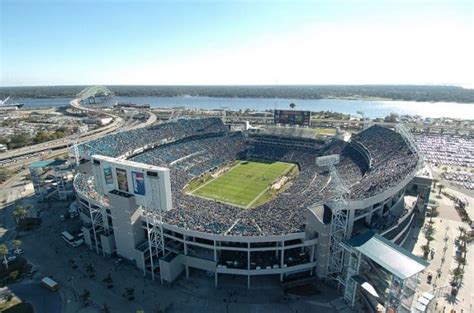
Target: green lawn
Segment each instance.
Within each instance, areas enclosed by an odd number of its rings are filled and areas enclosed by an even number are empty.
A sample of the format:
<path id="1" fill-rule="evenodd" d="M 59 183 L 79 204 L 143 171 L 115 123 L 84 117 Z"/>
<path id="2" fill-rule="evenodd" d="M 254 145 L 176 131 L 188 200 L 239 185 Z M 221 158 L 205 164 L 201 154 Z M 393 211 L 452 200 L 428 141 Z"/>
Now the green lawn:
<path id="1" fill-rule="evenodd" d="M 316 127 L 318 128 L 313 128 L 313 129 L 317 134 L 322 135 L 327 135 L 331 136 L 336 134 L 336 129 L 334 128 L 322 128 Z"/>
<path id="2" fill-rule="evenodd" d="M 261 197 L 265 197 L 265 192 L 277 178 L 287 173 L 296 166 L 293 164 L 281 162 L 264 163 L 248 161 L 240 162 L 223 175 L 211 180 L 206 180 L 206 182 L 197 186 L 194 184 L 190 193 L 197 196 L 205 198 L 219 201 L 246 208 L 252 207 L 262 204 L 262 201 L 258 201 Z"/>
<path id="3" fill-rule="evenodd" d="M 9 313 L 34 313 L 32 305 L 28 303 L 22 302 L 16 299 L 14 299 L 9 302 L 6 302 L 0 303 L 0 312 Z"/>

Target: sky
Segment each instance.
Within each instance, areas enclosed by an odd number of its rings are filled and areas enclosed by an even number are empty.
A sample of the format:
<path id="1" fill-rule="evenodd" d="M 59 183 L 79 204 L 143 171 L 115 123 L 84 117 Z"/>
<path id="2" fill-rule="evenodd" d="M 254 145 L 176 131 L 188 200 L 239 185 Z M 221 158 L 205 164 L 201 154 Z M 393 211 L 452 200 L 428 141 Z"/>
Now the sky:
<path id="1" fill-rule="evenodd" d="M 474 2 L 451 0 L 444 1 L 386 0 L 260 1 L 190 1 L 55 0 L 0 0 L 0 86 L 74 85 L 243 85 L 332 84 L 410 84 L 453 85 L 474 88 Z"/>

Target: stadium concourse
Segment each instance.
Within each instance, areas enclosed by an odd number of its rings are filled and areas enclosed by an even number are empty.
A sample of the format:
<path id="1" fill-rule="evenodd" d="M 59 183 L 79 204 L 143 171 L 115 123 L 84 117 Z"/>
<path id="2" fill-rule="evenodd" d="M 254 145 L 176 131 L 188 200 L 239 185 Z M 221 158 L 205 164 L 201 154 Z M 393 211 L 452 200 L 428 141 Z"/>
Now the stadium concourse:
<path id="1" fill-rule="evenodd" d="M 350 142 L 296 137 L 289 127 L 275 135 L 267 132 L 231 132 L 218 117 L 198 119 L 183 119 L 154 125 L 146 128 L 117 133 L 77 146 L 81 162 L 74 183 L 80 203 L 86 241 L 91 248 L 105 254 L 119 254 L 134 262 L 145 274 L 158 275 L 164 280 L 173 281 L 183 270 L 189 278 L 190 268 L 204 270 L 213 274 L 217 285 L 219 275 L 246 275 L 250 287 L 250 277 L 261 275 L 277 276 L 281 282 L 307 275 L 324 277 L 327 271 L 329 252 L 328 239 L 331 227 L 331 211 L 333 200 L 337 195 L 328 169 L 316 165 L 316 157 L 338 154 L 341 160 L 335 167 L 348 191 L 346 195 L 347 239 L 370 229 L 397 243 L 404 241 L 416 214 L 426 205 L 431 183 L 414 179 L 420 164 L 417 153 L 411 150 L 405 138 L 395 131 L 379 126 L 373 126 L 352 137 Z M 189 182 L 236 160 L 273 161 L 297 164 L 298 174 L 278 196 L 255 208 L 245 209 L 229 204 L 194 196 L 184 191 Z M 137 169 L 148 171 L 153 168 L 163 174 L 165 185 L 169 178 L 169 195 L 165 188 L 160 189 L 158 199 L 170 197 L 170 205 L 163 209 L 160 218 L 149 219 L 153 213 L 129 199 L 138 198 L 145 194 L 136 192 L 137 181 L 132 181 Z M 417 201 L 408 204 L 405 196 L 414 190 Z M 117 226 L 123 218 L 127 219 L 130 229 L 123 229 Z M 114 165 L 115 172 L 109 174 L 104 161 Z M 104 180 L 105 174 L 108 188 L 97 188 Z M 125 250 L 122 240 L 132 240 Z M 128 183 L 136 188 L 128 188 Z"/>

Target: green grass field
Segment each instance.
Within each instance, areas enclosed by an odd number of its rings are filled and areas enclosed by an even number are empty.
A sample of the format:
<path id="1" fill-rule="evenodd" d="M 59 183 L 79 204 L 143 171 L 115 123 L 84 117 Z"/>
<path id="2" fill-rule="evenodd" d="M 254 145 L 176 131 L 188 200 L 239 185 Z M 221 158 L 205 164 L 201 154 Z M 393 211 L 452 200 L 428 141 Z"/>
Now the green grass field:
<path id="1" fill-rule="evenodd" d="M 332 136 L 336 134 L 336 129 L 334 128 L 313 128 L 314 131 L 319 135 L 325 135 Z"/>
<path id="2" fill-rule="evenodd" d="M 214 179 L 205 179 L 205 183 L 199 184 L 191 182 L 192 189 L 187 191 L 193 195 L 222 202 L 245 208 L 251 208 L 266 202 L 266 192 L 273 182 L 279 177 L 284 175 L 296 167 L 294 164 L 281 162 L 265 163 L 247 161 L 238 163 L 224 174 Z"/>

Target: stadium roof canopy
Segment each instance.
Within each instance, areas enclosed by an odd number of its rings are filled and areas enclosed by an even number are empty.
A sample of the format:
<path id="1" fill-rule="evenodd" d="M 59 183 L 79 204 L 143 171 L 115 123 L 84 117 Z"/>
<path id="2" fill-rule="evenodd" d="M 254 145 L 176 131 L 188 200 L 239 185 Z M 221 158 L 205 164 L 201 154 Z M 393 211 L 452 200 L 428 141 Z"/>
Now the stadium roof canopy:
<path id="1" fill-rule="evenodd" d="M 29 167 L 33 168 L 52 167 L 59 166 L 67 162 L 65 161 L 67 160 L 46 160 L 42 161 L 37 161 L 32 163 Z"/>
<path id="2" fill-rule="evenodd" d="M 404 249 L 380 235 L 372 231 L 369 231 L 352 238 L 344 242 L 347 245 L 378 264 L 391 273 L 401 279 L 406 279 L 422 271 L 430 264 L 425 260 Z"/>

